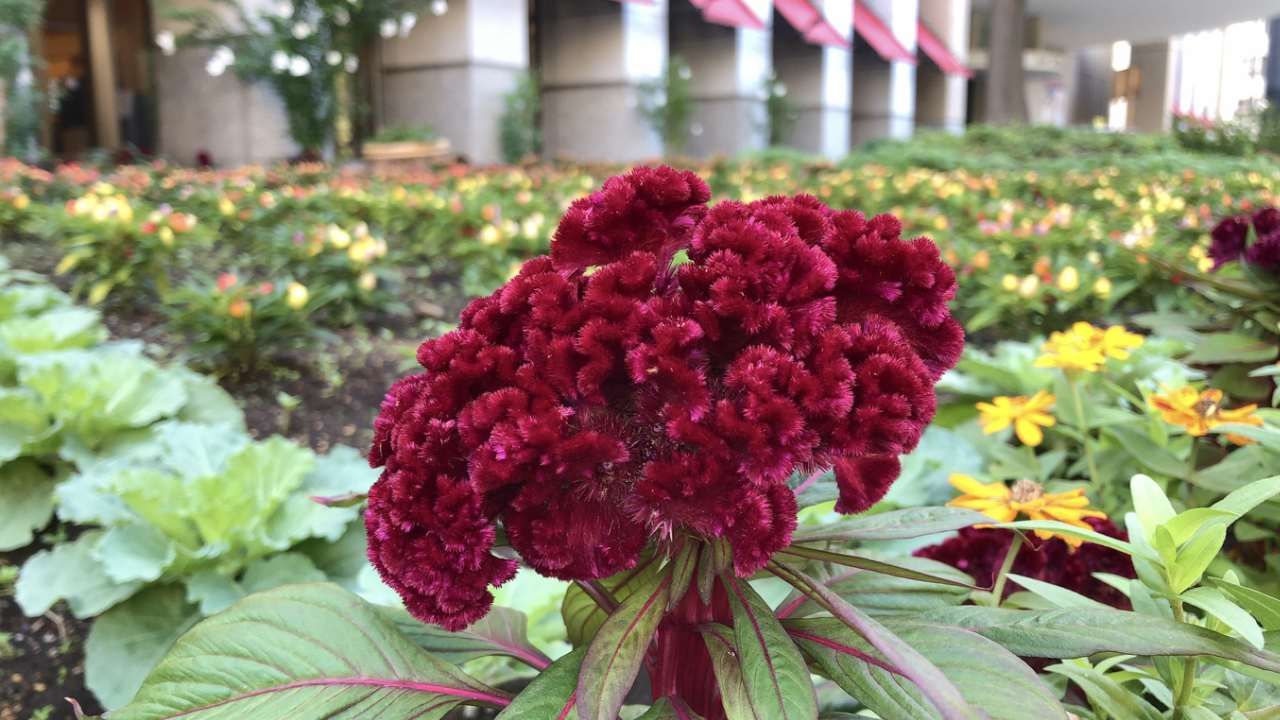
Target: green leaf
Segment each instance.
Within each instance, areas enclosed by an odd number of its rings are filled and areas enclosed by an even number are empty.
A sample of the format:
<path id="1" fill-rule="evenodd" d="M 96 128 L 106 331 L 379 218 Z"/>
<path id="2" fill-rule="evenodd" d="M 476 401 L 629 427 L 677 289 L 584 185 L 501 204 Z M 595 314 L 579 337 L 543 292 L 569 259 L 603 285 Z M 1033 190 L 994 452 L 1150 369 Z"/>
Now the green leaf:
<path id="1" fill-rule="evenodd" d="M 23 455 L 38 454 L 45 442 L 58 429 L 37 395 L 25 389 L 0 388 L 0 466 Z"/>
<path id="2" fill-rule="evenodd" d="M 860 542 L 867 541 L 907 539 L 956 530 L 978 524 L 991 522 L 989 517 L 973 510 L 943 506 L 910 508 L 844 519 L 810 528 L 799 528 L 793 535 L 792 542 L 797 544 L 825 541 Z"/>
<path id="3" fill-rule="evenodd" d="M 578 681 L 578 713 L 581 720 L 614 720 L 639 672 L 648 646 L 666 610 L 671 591 L 670 569 L 665 569 L 644 583 L 606 619 L 589 646 Z"/>
<path id="4" fill-rule="evenodd" d="M 185 600 L 181 589 L 171 584 L 146 588 L 126 601 L 113 607 L 96 619 L 90 629 L 85 646 L 85 682 L 107 709 L 119 708 L 133 698 L 144 679 L 182 633 L 189 629 L 200 617 Z"/>
<path id="5" fill-rule="evenodd" d="M 1142 558 L 1152 561 L 1159 561 L 1153 553 L 1139 548 L 1131 543 L 1098 533 L 1091 530 L 1080 528 L 1058 521 L 1038 521 L 1029 520 L 994 524 L 991 527 L 1025 530 L 1047 530 L 1056 533 L 1080 538 L 1118 551 L 1131 556 Z"/>
<path id="6" fill-rule="evenodd" d="M 727 720 L 766 720 L 755 711 L 743 677 L 740 654 L 736 646 L 732 628 L 713 623 L 709 623 L 702 628 L 702 634 L 713 668 Z"/>
<path id="7" fill-rule="evenodd" d="M 1066 714 L 1052 690 L 1022 661 L 999 645 L 976 634 L 959 628 L 914 622 L 906 618 L 885 619 L 886 627 L 940 670 L 959 690 L 965 701 L 985 712 L 993 720 L 1013 720 L 1066 718 Z M 822 673 L 885 720 L 916 720 L 941 717 L 915 683 L 890 670 L 874 647 L 843 624 L 830 623 L 828 618 L 785 623 L 788 629 L 808 655 L 816 660 Z"/>
<path id="8" fill-rule="evenodd" d="M 180 378 L 137 354 L 123 350 L 65 351 L 19 358 L 19 381 L 39 394 L 47 410 L 70 432 L 92 447 L 104 441 L 113 433 L 126 429 L 143 427 L 177 412 L 186 403 L 186 393 Z"/>
<path id="9" fill-rule="evenodd" d="M 35 316 L 26 318 L 16 318 L 0 322 L 0 347 L 4 347 L 6 352 L 16 354 L 31 354 L 65 350 L 88 348 L 106 339 L 108 331 L 101 325 L 99 315 L 96 311 L 79 307 L 64 307 L 51 310 Z"/>
<path id="10" fill-rule="evenodd" d="M 1183 600 L 1217 619 L 1237 633 L 1255 647 L 1261 649 L 1264 645 L 1263 630 L 1248 612 L 1232 601 L 1220 590 L 1210 587 L 1195 587 L 1181 595 Z"/>
<path id="11" fill-rule="evenodd" d="M 817 715 L 816 697 L 804 661 L 795 645 L 774 615 L 772 610 L 750 585 L 741 581 L 730 573 L 724 573 L 719 578 L 728 594 L 734 622 L 733 630 L 745 690 L 751 705 L 761 717 L 779 720 L 809 720 Z"/>
<path id="12" fill-rule="evenodd" d="M 1180 594 L 1198 582 L 1205 571 L 1221 550 L 1226 538 L 1226 527 L 1222 525 L 1210 525 L 1201 528 L 1188 542 L 1179 548 L 1174 566 L 1168 569 L 1171 587 L 1174 592 Z"/>
<path id="13" fill-rule="evenodd" d="M 1106 608 L 1104 604 L 1068 589 L 1046 582 L 1012 573 L 1008 573 L 1008 578 L 1032 593 L 1048 601 L 1058 608 Z"/>
<path id="14" fill-rule="evenodd" d="M 900 613 L 961 604 L 968 598 L 970 592 L 967 586 L 972 584 L 972 578 L 946 564 L 922 558 L 906 556 L 894 558 L 895 563 L 903 567 L 934 576 L 953 579 L 958 584 L 950 585 L 922 582 L 864 570 L 850 569 L 820 581 L 839 596 L 872 615 Z M 803 595 L 795 593 L 782 603 L 778 611 L 779 617 L 804 617 L 819 612 L 821 608 Z"/>
<path id="15" fill-rule="evenodd" d="M 561 612 L 566 628 L 569 642 L 576 647 L 589 643 L 607 617 L 607 613 L 597 605 L 595 601 L 575 584 L 571 584 L 566 591 L 561 606 Z M 639 588 L 643 587 L 661 571 L 661 563 L 650 557 L 642 559 L 636 567 L 599 581 L 619 603 L 626 602 Z"/>
<path id="16" fill-rule="evenodd" d="M 1201 336 L 1200 341 L 1189 355 L 1182 360 L 1186 363 L 1193 365 L 1217 365 L 1231 363 L 1262 363 L 1275 359 L 1277 352 L 1276 343 L 1272 340 L 1231 333 L 1209 333 Z"/>
<path id="17" fill-rule="evenodd" d="M 74 615 L 78 618 L 92 617 L 130 596 L 142 586 L 139 582 L 115 583 L 106 574 L 94 556 L 94 548 L 103 536 L 103 531 L 88 531 L 71 542 L 60 544 L 49 550 L 43 550 L 30 557 L 22 567 L 15 585 L 15 599 L 27 616 L 40 616 L 60 599 L 66 599 Z"/>
<path id="18" fill-rule="evenodd" d="M 236 400 L 220 386 L 213 378 L 176 366 L 170 370 L 180 378 L 184 386 L 187 402 L 181 409 L 177 416 L 179 420 L 197 425 L 210 426 L 222 426 L 243 432 L 245 428 L 244 414 Z"/>
<path id="19" fill-rule="evenodd" d="M 0 551 L 11 550 L 25 546 L 33 541 L 35 531 L 44 527 L 53 515 L 55 479 L 50 476 L 35 462 L 25 458 L 5 464 L 0 464 Z"/>
<path id="20" fill-rule="evenodd" d="M 683 700 L 664 697 L 655 702 L 646 712 L 639 716 L 634 720 L 701 720 L 701 716 L 691 710 Z M 728 720 L 735 720 L 731 715 Z"/>
<path id="21" fill-rule="evenodd" d="M 912 681 L 944 720 L 968 720 L 982 717 L 967 702 L 957 687 L 934 665 L 917 650 L 859 609 L 849 604 L 830 590 L 800 572 L 775 567 L 774 571 L 800 589 L 804 588 L 845 626 L 862 638 L 888 662 L 883 669 L 900 674 Z"/>
<path id="22" fill-rule="evenodd" d="M 367 492 L 377 476 L 364 457 L 354 449 L 346 446 L 334 446 L 327 455 L 316 457 L 313 469 L 306 475 L 301 484 L 282 504 L 269 521 L 266 533 L 270 545 L 277 547 L 289 547 L 306 538 L 321 538 L 332 541 L 337 540 L 360 514 L 359 507 L 325 506 L 312 498 Z"/>
<path id="23" fill-rule="evenodd" d="M 1239 517 L 1245 515 L 1264 502 L 1280 494 L 1280 475 L 1258 480 L 1250 483 L 1234 491 L 1211 506 L 1213 509 L 1231 513 Z"/>
<path id="24" fill-rule="evenodd" d="M 1148 476 L 1143 474 L 1135 474 L 1130 481 L 1130 489 L 1135 510 L 1148 537 L 1159 526 L 1175 517 L 1176 512 L 1163 490 L 1158 484 Z"/>
<path id="25" fill-rule="evenodd" d="M 362 599 L 330 584 L 290 585 L 247 597 L 226 611 L 201 622 L 184 634 L 147 678 L 132 703 L 114 712 L 111 720 L 156 720 L 181 717 L 195 720 L 293 717 L 303 707 L 307 717 L 365 717 L 374 711 L 386 716 L 438 720 L 462 703 L 504 706 L 508 697 L 421 650 L 396 630 L 394 625 Z"/>
<path id="26" fill-rule="evenodd" d="M 1261 624 L 1264 629 L 1268 631 L 1280 630 L 1280 599 L 1258 590 L 1225 580 L 1209 578 L 1208 582 L 1231 598 L 1237 603 L 1249 611 Z"/>
<path id="27" fill-rule="evenodd" d="M 674 608 L 689 590 L 694 579 L 703 543 L 687 541 L 671 561 L 672 588 L 668 598 L 668 610 Z"/>
<path id="28" fill-rule="evenodd" d="M 917 571 L 904 564 L 897 564 L 873 559 L 868 557 L 834 552 L 803 546 L 793 545 L 778 551 L 782 554 L 880 573 L 906 579 L 962 587 L 972 590 L 979 588 L 950 577 Z"/>
<path id="29" fill-rule="evenodd" d="M 1127 689 L 1114 680 L 1097 670 L 1072 663 L 1059 663 L 1049 667 L 1048 670 L 1068 678 L 1082 689 L 1091 702 L 1105 710 L 1109 717 L 1127 720 L 1163 720 L 1163 715 L 1138 694 Z"/>
<path id="30" fill-rule="evenodd" d="M 1114 439 L 1116 443 L 1136 461 L 1150 471 L 1167 477 L 1182 478 L 1191 472 L 1191 468 L 1168 449 L 1157 444 L 1140 429 L 1128 426 L 1110 426 L 1101 431 Z"/>
<path id="31" fill-rule="evenodd" d="M 538 670 L 544 670 L 551 664 L 550 660 L 530 643 L 527 637 L 527 617 L 522 611 L 494 605 L 485 616 L 462 631 L 451 632 L 437 626 L 423 623 L 401 608 L 388 608 L 384 610 L 404 634 L 425 650 L 440 658 L 460 664 L 479 657 L 494 656 L 510 656 Z"/>
<path id="32" fill-rule="evenodd" d="M 1165 523 L 1164 527 L 1175 546 L 1183 544 L 1209 523 L 1220 522 L 1228 523 L 1237 516 L 1229 512 L 1212 508 L 1192 508 L 1181 513 Z"/>
<path id="33" fill-rule="evenodd" d="M 541 673 L 497 716 L 497 720 L 523 720 L 527 718 L 546 718 L 550 720 L 577 720 L 578 715 L 573 706 L 576 701 L 577 682 L 587 647 L 577 649 L 558 659 L 545 671 Z"/>
<path id="34" fill-rule="evenodd" d="M 1236 639 L 1205 628 L 1158 617 L 1110 609 L 1073 609 L 1036 611 L 970 606 L 932 609 L 910 617 L 918 621 L 959 626 L 977 633 L 1002 645 L 1018 656 L 1064 659 L 1086 657 L 1103 651 L 1143 656 L 1175 656 L 1208 655 L 1239 662 L 1280 673 L 1280 656 L 1254 648 Z"/>
<path id="35" fill-rule="evenodd" d="M 101 563 L 105 575 L 115 582 L 124 583 L 135 581 L 150 582 L 159 579 L 165 570 L 177 557 L 176 547 L 161 531 L 145 523 L 131 523 L 110 528 L 105 533 L 100 542 L 94 547 L 93 557 Z"/>
<path id="36" fill-rule="evenodd" d="M 291 492 L 298 488 L 313 465 L 314 457 L 311 451 L 280 437 L 274 437 L 262 442 L 248 445 L 229 458 L 223 473 L 201 477 L 188 484 L 191 505 L 199 510 L 190 514 L 206 545 L 237 542 L 253 546 L 260 542 L 275 549 L 284 549 L 277 543 L 267 544 L 256 535 L 262 528 L 246 523 L 246 519 L 265 516 L 279 506 Z"/>

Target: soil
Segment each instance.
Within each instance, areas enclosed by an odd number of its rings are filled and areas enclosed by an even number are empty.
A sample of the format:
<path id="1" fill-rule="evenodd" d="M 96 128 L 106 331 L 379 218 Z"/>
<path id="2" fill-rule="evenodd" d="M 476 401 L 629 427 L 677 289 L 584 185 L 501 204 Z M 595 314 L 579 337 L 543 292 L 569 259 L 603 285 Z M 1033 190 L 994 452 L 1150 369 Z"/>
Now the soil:
<path id="1" fill-rule="evenodd" d="M 406 283 L 406 288 L 420 288 L 418 296 L 405 299 L 405 311 L 397 315 L 367 319 L 362 327 L 337 331 L 324 349 L 306 357 L 288 357 L 266 370 L 244 377 L 220 379 L 220 383 L 242 406 L 249 431 L 256 439 L 281 434 L 323 454 L 339 443 L 366 451 L 372 439 L 372 423 L 387 389 L 395 380 L 413 371 L 415 350 L 421 339 L 438 333 L 447 318 L 456 318 L 465 300 L 447 279 L 434 278 L 426 282 Z M 25 618 L 12 596 L 12 579 L 4 580 L 6 572 L 13 573 L 32 554 L 64 534 L 75 534 L 76 528 L 55 527 L 44 532 L 43 540 L 19 551 L 0 553 L 0 720 L 73 720 L 77 714 L 66 698 L 76 699 L 87 715 L 103 711 L 83 682 L 83 650 L 90 623 L 75 619 L 62 602 L 41 617 Z M 112 339 L 136 339 L 145 342 L 149 353 L 163 359 L 182 357 L 183 340 L 167 331 L 164 318 L 151 303 L 109 303 L 100 309 Z M 39 272 L 67 291 L 70 279 L 51 274 L 58 258 L 58 249 L 37 242 L 5 239 L 3 251 L 13 267 Z M 485 715 L 459 714 L 469 718 Z"/>

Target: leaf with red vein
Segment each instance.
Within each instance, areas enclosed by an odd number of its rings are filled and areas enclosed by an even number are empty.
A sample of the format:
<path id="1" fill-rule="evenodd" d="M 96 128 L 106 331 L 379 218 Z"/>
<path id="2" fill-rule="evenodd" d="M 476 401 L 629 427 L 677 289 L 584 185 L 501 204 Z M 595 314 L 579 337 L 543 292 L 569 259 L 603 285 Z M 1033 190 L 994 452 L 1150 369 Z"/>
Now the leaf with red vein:
<path id="1" fill-rule="evenodd" d="M 315 583 L 285 586 L 247 597 L 225 611 L 199 623 L 181 637 L 144 682 L 134 701 L 112 713 L 113 720 L 166 720 L 170 718 L 245 720 L 260 718 L 362 718 L 374 710 L 387 716 L 436 720 L 463 703 L 503 707 L 510 697 L 471 678 L 457 667 L 428 654 L 399 632 L 393 623 L 360 598 L 332 584 Z"/>

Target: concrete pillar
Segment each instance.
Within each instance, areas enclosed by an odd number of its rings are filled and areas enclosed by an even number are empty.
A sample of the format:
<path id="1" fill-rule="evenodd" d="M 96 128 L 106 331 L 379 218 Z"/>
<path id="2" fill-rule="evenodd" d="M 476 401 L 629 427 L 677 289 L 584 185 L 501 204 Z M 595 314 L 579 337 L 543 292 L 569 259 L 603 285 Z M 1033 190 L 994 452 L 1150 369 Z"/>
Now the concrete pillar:
<path id="1" fill-rule="evenodd" d="M 860 43 L 861 49 L 854 54 L 853 86 L 852 141 L 857 144 L 883 138 L 905 139 L 910 137 L 914 129 L 916 63 L 904 61 L 885 62 L 875 51 Z M 865 6 L 880 18 L 902 46 L 915 56 L 918 12 L 918 0 L 865 0 Z M 855 27 L 860 20 L 855 14 L 854 21 Z"/>
<path id="2" fill-rule="evenodd" d="M 106 0 L 87 0 L 86 16 L 96 133 L 96 144 L 100 147 L 114 149 L 120 146 L 119 117 L 117 111 L 114 55 L 111 45 L 110 19 Z"/>
<path id="3" fill-rule="evenodd" d="M 996 124 L 1026 123 L 1029 116 L 1027 104 L 1023 56 L 1026 28 L 1026 0 L 992 0 L 989 15 L 989 25 L 986 35 L 988 39 L 988 70 L 986 78 L 985 108 L 983 114 L 985 122 Z"/>
<path id="4" fill-rule="evenodd" d="M 917 127 L 945 130 L 954 133 L 963 133 L 967 111 L 968 79 L 963 76 L 943 73 L 933 62 L 922 57 L 916 71 L 916 98 L 915 117 Z M 920 19 L 961 62 L 967 62 L 970 30 L 970 0 L 919 0 Z"/>
<path id="5" fill-rule="evenodd" d="M 776 74 L 785 87 L 797 115 L 786 145 L 802 150 L 838 159 L 849 152 L 852 55 L 847 49 L 809 44 L 784 18 L 775 17 L 773 27 L 773 62 Z M 852 23 L 852 0 L 815 0 L 813 4 L 822 11 L 829 22 L 846 37 L 851 39 Z"/>
<path id="6" fill-rule="evenodd" d="M 428 125 L 452 144 L 453 150 L 475 163 L 501 162 L 499 128 L 504 96 L 514 89 L 521 74 L 529 69 L 527 0 L 451 0 L 444 15 L 422 17 L 407 37 L 384 40 L 381 45 L 381 80 L 378 90 L 380 104 L 377 115 L 381 127 Z"/>
<path id="7" fill-rule="evenodd" d="M 1266 87 L 1265 96 L 1271 107 L 1280 107 L 1280 15 L 1270 19 L 1268 23 L 1269 50 L 1267 55 L 1266 76 Z"/>
<path id="8" fill-rule="evenodd" d="M 692 156 L 731 155 L 742 151 L 765 148 L 769 142 L 764 96 L 764 85 L 772 69 L 771 48 L 771 3 L 767 0 L 748 0 L 746 4 L 765 25 L 764 29 L 727 27 L 705 21 L 696 7 L 686 0 L 678 0 L 670 6 L 670 54 L 684 59 L 692 70 L 691 89 L 696 106 L 686 151 Z"/>
<path id="9" fill-rule="evenodd" d="M 668 53 L 667 0 L 654 0 L 653 4 L 596 0 L 557 0 L 537 3 L 545 154 L 551 158 L 613 162 L 630 162 L 658 157 L 663 154 L 663 140 L 640 113 L 641 85 L 659 79 L 665 71 Z"/>
<path id="10" fill-rule="evenodd" d="M 212 52 L 202 48 L 181 49 L 171 56 L 155 53 L 156 107 L 158 153 L 183 164 L 193 164 L 200 153 L 207 153 L 215 164 L 222 167 L 279 160 L 295 155 L 299 150 L 290 138 L 282 101 L 266 83 L 250 84 L 242 81 L 229 71 L 217 77 L 210 76 L 205 68 Z M 155 13 L 156 30 L 180 34 L 188 29 L 187 25 L 169 18 L 165 13 Z M 210 9 L 202 0 L 174 0 L 170 6 L 182 10 Z M 250 11 L 267 6 L 270 0 L 255 0 L 247 4 Z M 198 101 L 193 101 L 192 88 L 198 88 Z M 226 19 L 231 20 L 231 13 L 223 9 Z"/>
<path id="11" fill-rule="evenodd" d="M 1173 57 L 1170 41 L 1132 45 L 1130 67 L 1138 72 L 1137 91 L 1129 98 L 1129 129 L 1147 132 L 1162 132 L 1171 128 L 1174 74 L 1172 70 Z"/>

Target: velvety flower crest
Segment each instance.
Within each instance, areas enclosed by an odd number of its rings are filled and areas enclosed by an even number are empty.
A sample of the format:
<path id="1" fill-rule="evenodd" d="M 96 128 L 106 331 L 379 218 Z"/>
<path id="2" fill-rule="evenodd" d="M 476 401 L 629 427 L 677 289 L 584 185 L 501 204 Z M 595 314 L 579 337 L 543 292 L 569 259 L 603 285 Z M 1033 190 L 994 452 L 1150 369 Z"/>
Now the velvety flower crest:
<path id="1" fill-rule="evenodd" d="M 1250 216 L 1243 215 L 1224 218 L 1211 232 L 1211 244 L 1208 252 L 1214 263 L 1214 270 L 1231 261 L 1241 260 L 1248 265 L 1270 272 L 1280 274 L 1280 209 L 1273 207 L 1264 207 Z M 1251 229 L 1253 238 L 1250 242 Z"/>
<path id="2" fill-rule="evenodd" d="M 370 493 L 366 517 L 371 561 L 416 617 L 456 630 L 485 615 L 493 599 L 488 588 L 510 579 L 517 566 L 511 555 L 494 552 L 498 526 L 522 561 L 545 576 L 592 580 L 631 568 L 647 545 L 668 546 L 672 538 L 728 539 L 738 575 L 750 575 L 789 542 L 796 523 L 796 497 L 786 482 L 795 472 L 834 468 L 840 494 L 836 510 L 859 513 L 881 498 L 899 473 L 898 455 L 914 448 L 935 410 L 934 382 L 958 360 L 964 335 L 946 306 L 955 293 L 955 277 L 928 239 L 903 240 L 897 219 L 834 211 L 809 196 L 707 206 L 710 190 L 696 174 L 664 168 L 640 168 L 606 181 L 602 189 L 572 204 L 557 227 L 549 256 L 529 260 L 505 286 L 466 307 L 456 330 L 419 347 L 422 372 L 395 383 L 382 405 L 370 458 L 383 472 Z"/>

